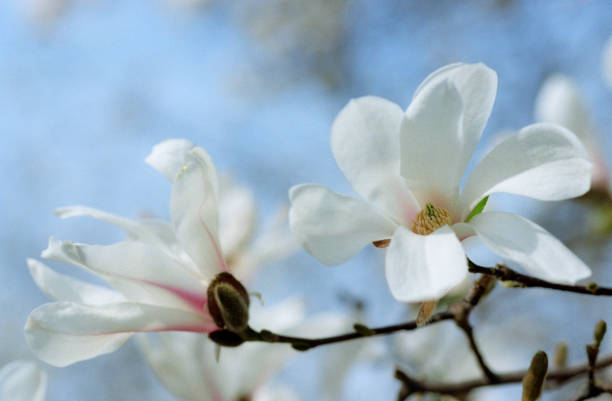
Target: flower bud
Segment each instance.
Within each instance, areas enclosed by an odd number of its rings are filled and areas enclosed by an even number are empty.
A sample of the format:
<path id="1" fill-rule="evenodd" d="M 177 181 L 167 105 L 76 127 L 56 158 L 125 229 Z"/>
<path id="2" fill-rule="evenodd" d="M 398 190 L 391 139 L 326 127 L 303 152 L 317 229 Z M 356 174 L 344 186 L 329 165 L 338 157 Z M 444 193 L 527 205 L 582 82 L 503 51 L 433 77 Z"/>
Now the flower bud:
<path id="1" fill-rule="evenodd" d="M 436 301 L 424 301 L 420 306 L 417 314 L 416 321 L 418 327 L 425 325 L 430 319 L 436 306 Z"/>
<path id="2" fill-rule="evenodd" d="M 389 246 L 391 239 L 382 239 L 384 240 L 379 240 L 373 241 L 373 245 L 378 248 L 386 248 Z"/>
<path id="3" fill-rule="evenodd" d="M 522 401 L 537 401 L 541 395 L 548 367 L 548 359 L 546 353 L 542 351 L 538 351 L 533 357 L 529 368 L 522 381 L 523 385 Z"/>
<path id="4" fill-rule="evenodd" d="M 594 331 L 594 338 L 596 346 L 599 347 L 600 344 L 603 339 L 605 334 L 606 334 L 607 326 L 606 322 L 604 320 L 600 320 L 596 325 Z"/>
<path id="5" fill-rule="evenodd" d="M 567 344 L 563 342 L 559 342 L 556 346 L 555 348 L 554 355 L 554 366 L 558 368 L 562 368 L 566 366 L 568 352 L 568 348 Z"/>
<path id="6" fill-rule="evenodd" d="M 224 328 L 233 332 L 238 333 L 242 332 L 248 327 L 249 313 L 249 306 L 250 302 L 248 293 L 242 284 L 232 275 L 226 272 L 222 272 L 215 277 L 207 288 L 208 305 L 208 309 L 215 322 L 220 328 Z"/>
<path id="7" fill-rule="evenodd" d="M 365 325 L 364 325 L 360 323 L 355 323 L 353 326 L 354 330 L 358 333 L 363 336 L 370 336 L 375 334 L 375 331 Z"/>

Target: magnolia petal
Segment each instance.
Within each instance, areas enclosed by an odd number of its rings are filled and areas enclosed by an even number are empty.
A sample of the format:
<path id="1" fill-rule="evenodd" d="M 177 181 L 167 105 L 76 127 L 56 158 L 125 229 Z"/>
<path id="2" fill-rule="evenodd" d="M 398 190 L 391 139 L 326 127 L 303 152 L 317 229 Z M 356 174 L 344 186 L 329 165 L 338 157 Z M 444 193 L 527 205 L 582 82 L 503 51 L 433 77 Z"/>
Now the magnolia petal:
<path id="1" fill-rule="evenodd" d="M 398 105 L 382 98 L 370 96 L 351 100 L 336 117 L 331 130 L 331 146 L 336 162 L 357 193 L 374 204 L 387 216 L 394 219 L 398 224 L 412 220 L 418 209 L 406 184 L 399 175 L 399 130 L 404 113 Z"/>
<path id="2" fill-rule="evenodd" d="M 175 181 L 176 177 L 185 164 L 185 154 L 196 147 L 193 143 L 185 139 L 170 139 L 161 142 L 154 146 L 151 153 L 144 161 L 161 173 L 172 183 Z"/>
<path id="3" fill-rule="evenodd" d="M 47 375 L 34 361 L 18 360 L 7 364 L 0 369 L 0 400 L 15 401 L 43 401 L 45 397 L 47 382 Z"/>
<path id="4" fill-rule="evenodd" d="M 426 236 L 416 234 L 400 225 L 393 236 L 387 252 L 385 264 L 387 281 L 393 296 L 398 300 L 404 302 L 418 302 L 439 299 L 464 279 L 467 274 L 467 264 L 465 254 L 461 245 L 452 229 L 448 226 L 444 226 Z"/>
<path id="5" fill-rule="evenodd" d="M 75 244 L 69 241 L 62 242 L 51 238 L 47 249 L 43 251 L 42 257 L 79 266 L 102 278 L 129 299 L 141 302 L 183 308 L 187 307 L 197 311 L 201 311 L 206 301 L 206 287 L 200 278 L 178 267 L 175 260 L 168 257 L 165 253 L 154 247 L 140 242 L 128 241 L 106 246 Z"/>
<path id="6" fill-rule="evenodd" d="M 235 259 L 244 248 L 251 238 L 255 228 L 256 218 L 256 207 L 253 193 L 247 188 L 228 182 L 222 182 L 220 188 L 219 211 L 219 239 L 223 253 L 227 259 Z"/>
<path id="7" fill-rule="evenodd" d="M 126 231 L 130 239 L 148 243 L 156 246 L 162 249 L 174 257 L 183 261 L 185 265 L 190 266 L 189 258 L 179 246 L 175 236 L 171 225 L 164 221 L 154 218 L 144 218 L 137 220 L 132 220 L 106 212 L 85 206 L 76 205 L 55 209 L 54 214 L 63 219 L 74 217 L 86 216 L 118 226 Z M 189 270 L 194 270 L 195 266 L 191 266 Z"/>
<path id="8" fill-rule="evenodd" d="M 296 393 L 289 387 L 276 383 L 268 383 L 264 385 L 256 389 L 256 390 L 252 397 L 252 401 L 300 401 L 300 399 Z"/>
<path id="9" fill-rule="evenodd" d="M 572 283 L 590 276 L 591 270 L 576 256 L 557 239 L 541 227 L 530 221 L 517 215 L 501 212 L 485 212 L 474 217 L 469 223 L 474 229 L 482 242 L 495 253 L 520 265 L 531 274 L 539 278 L 559 283 Z"/>
<path id="10" fill-rule="evenodd" d="M 584 148 L 576 136 L 566 129 L 552 124 L 541 123 L 528 126 L 496 145 L 475 168 L 467 180 L 460 196 L 461 220 L 465 219 L 476 203 L 484 197 L 495 192 L 502 192 L 526 196 L 540 200 L 562 200 L 582 195 L 590 188 L 590 174 L 592 165 Z"/>
<path id="11" fill-rule="evenodd" d="M 201 315 L 183 310 L 129 302 L 109 304 L 95 307 L 82 305 L 70 302 L 57 302 L 42 305 L 31 312 L 25 327 L 26 340 L 33 351 L 41 360 L 56 366 L 64 366 L 115 351 L 135 332 L 178 331 L 209 332 L 217 327 L 209 319 Z"/>
<path id="12" fill-rule="evenodd" d="M 554 74 L 547 79 L 542 86 L 537 96 L 535 103 L 535 116 L 537 121 L 548 122 L 558 124 L 568 129 L 578 136 L 587 146 L 592 144 L 592 140 L 589 123 L 589 114 L 583 99 L 574 81 L 565 75 L 559 74 Z"/>
<path id="13" fill-rule="evenodd" d="M 174 183 L 171 196 L 170 205 L 171 218 L 178 241 L 193 260 L 195 264 L 204 277 L 210 280 L 219 272 L 227 269 L 218 238 L 217 192 L 215 188 L 217 177 L 215 168 L 207 153 L 202 148 L 196 147 L 185 156 L 185 163 Z"/>
<path id="14" fill-rule="evenodd" d="M 308 252 L 322 263 L 328 265 L 336 265 L 344 262 L 361 250 L 364 246 L 373 241 L 388 238 L 393 234 L 395 226 L 391 221 L 380 215 L 369 205 L 365 202 L 338 194 L 322 186 L 314 184 L 301 184 L 290 189 L 289 197 L 292 205 L 289 218 L 291 228 L 297 239 Z"/>
<path id="15" fill-rule="evenodd" d="M 459 181 L 463 173 L 463 145 L 465 141 L 462 128 L 462 99 L 454 85 L 445 79 L 422 90 L 411 104 L 402 123 L 400 136 L 401 158 L 401 174 L 407 181 L 409 186 L 422 206 L 429 202 L 452 211 L 454 200 L 458 191 Z"/>
<path id="16" fill-rule="evenodd" d="M 140 334 L 135 337 L 140 350 L 152 371 L 162 384 L 180 400 L 189 401 L 220 401 L 221 392 L 218 386 L 222 384 L 217 382 L 212 364 L 214 360 L 214 347 L 208 339 L 203 336 L 194 333 L 174 332 L 166 332 L 153 335 Z M 224 351 L 221 359 L 225 358 Z"/>
<path id="17" fill-rule="evenodd" d="M 161 333 L 154 338 L 138 336 L 138 344 L 156 375 L 169 390 L 182 400 L 195 401 L 236 400 L 243 396 L 252 394 L 263 382 L 280 369 L 283 364 L 290 356 L 295 355 L 295 351 L 289 347 L 271 347 L 267 344 L 255 343 L 246 343 L 236 349 L 226 348 L 221 349 L 219 362 L 215 357 L 215 345 L 204 336 L 191 335 L 191 333 Z M 256 303 L 252 304 L 251 319 L 254 328 L 264 328 L 283 333 L 302 319 L 304 312 L 304 303 L 296 297 L 270 307 L 263 307 Z"/>
<path id="18" fill-rule="evenodd" d="M 82 281 L 56 272 L 37 260 L 31 259 L 27 259 L 28 266 L 31 274 L 34 280 L 41 290 L 45 292 L 50 297 L 56 300 L 64 301 L 68 301 L 90 305 L 102 305 L 122 301 L 125 299 L 119 293 L 107 288 Z"/>
<path id="19" fill-rule="evenodd" d="M 599 145 L 593 134 L 594 130 L 590 123 L 590 117 L 587 107 L 575 82 L 570 78 L 561 74 L 554 74 L 547 79 L 538 93 L 535 104 L 535 115 L 537 120 L 558 124 L 568 129 L 576 135 L 584 145 L 593 163 L 591 183 L 593 187 L 600 187 L 607 191 L 609 176 L 607 163 Z"/>
<path id="20" fill-rule="evenodd" d="M 455 86 L 459 93 L 463 104 L 462 138 L 461 147 L 458 151 L 462 156 L 462 162 L 460 166 L 460 174 L 464 171 L 473 152 L 479 140 L 490 115 L 496 95 L 498 81 L 496 72 L 482 63 L 473 64 L 455 63 L 443 67 L 432 73 L 426 78 L 415 92 L 414 99 L 442 81 L 447 80 Z"/>

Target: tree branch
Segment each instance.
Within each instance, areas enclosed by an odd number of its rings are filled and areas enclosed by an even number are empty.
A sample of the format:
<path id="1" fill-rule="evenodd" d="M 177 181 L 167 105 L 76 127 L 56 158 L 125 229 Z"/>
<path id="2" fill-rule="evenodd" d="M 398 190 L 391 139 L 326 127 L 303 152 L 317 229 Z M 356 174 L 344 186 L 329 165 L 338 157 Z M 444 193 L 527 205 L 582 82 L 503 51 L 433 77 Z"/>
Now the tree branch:
<path id="1" fill-rule="evenodd" d="M 612 296 L 612 288 L 599 286 L 594 283 L 591 283 L 585 286 L 560 284 L 547 281 L 520 273 L 502 264 L 490 268 L 477 265 L 470 260 L 468 260 L 469 271 L 473 273 L 478 273 L 493 276 L 502 281 L 512 281 L 518 283 L 520 287 L 536 287 L 583 294 L 599 296 Z"/>
<path id="2" fill-rule="evenodd" d="M 476 388 L 521 382 L 527 370 L 498 374 L 496 382 L 491 382 L 486 378 L 473 379 L 457 383 L 439 383 L 417 380 L 410 377 L 403 371 L 396 369 L 395 373 L 395 377 L 402 382 L 403 386 L 398 397 L 398 401 L 404 400 L 409 396 L 416 393 L 434 393 L 455 396 L 463 396 Z M 561 368 L 550 372 L 547 376 L 547 380 L 553 382 L 557 385 L 581 375 L 589 373 L 589 364 L 583 364 L 567 368 Z M 595 371 L 612 365 L 612 354 L 602 359 L 594 366 Z M 607 390 L 602 389 L 602 392 Z"/>
<path id="3" fill-rule="evenodd" d="M 499 379 L 487 364 L 476 342 L 473 332 L 473 328 L 469 321 L 469 316 L 474 308 L 495 282 L 495 278 L 491 276 L 483 275 L 476 282 L 464 300 L 462 304 L 450 305 L 449 310 L 454 313 L 455 321 L 457 325 L 465 334 L 469 342 L 470 348 L 475 356 L 480 367 L 483 373 L 489 382 L 494 383 Z"/>
<path id="4" fill-rule="evenodd" d="M 268 330 L 262 330 L 259 332 L 249 328 L 245 334 L 245 340 L 250 341 L 274 343 L 289 343 L 294 348 L 301 351 L 305 351 L 319 346 L 342 342 L 366 337 L 386 335 L 401 331 L 409 331 L 417 329 L 417 323 L 415 320 L 407 322 L 393 325 L 371 328 L 356 323 L 354 332 L 334 336 L 318 338 L 308 338 L 289 336 L 274 333 Z M 454 319 L 454 314 L 447 311 L 434 314 L 425 325 L 434 324 L 446 320 L 450 320 Z"/>

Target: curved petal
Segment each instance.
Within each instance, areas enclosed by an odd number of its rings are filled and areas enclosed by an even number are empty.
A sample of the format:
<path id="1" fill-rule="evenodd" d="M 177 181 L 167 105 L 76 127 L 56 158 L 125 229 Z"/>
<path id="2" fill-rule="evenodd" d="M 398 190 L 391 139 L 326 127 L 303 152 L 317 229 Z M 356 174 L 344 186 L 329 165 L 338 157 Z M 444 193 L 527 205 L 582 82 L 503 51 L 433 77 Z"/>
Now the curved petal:
<path id="1" fill-rule="evenodd" d="M 85 206 L 76 205 L 55 209 L 54 214 L 62 219 L 74 217 L 86 216 L 118 226 L 126 231 L 130 239 L 151 244 L 166 251 L 170 255 L 175 257 L 182 262 L 184 266 L 191 270 L 196 270 L 188 255 L 180 248 L 171 225 L 167 222 L 154 218 L 144 218 L 137 220 L 133 220 Z"/>
<path id="2" fill-rule="evenodd" d="M 467 274 L 467 267 L 466 256 L 460 243 L 452 229 L 448 226 L 444 226 L 430 234 L 424 236 L 416 234 L 400 225 L 393 236 L 387 252 L 385 264 L 387 281 L 393 296 L 398 300 L 404 302 L 417 302 L 439 299 L 464 279 Z"/>
<path id="3" fill-rule="evenodd" d="M 214 357 L 213 345 L 207 338 L 193 333 L 167 332 L 154 336 L 140 335 L 136 336 L 137 343 L 142 354 L 153 372 L 162 384 L 180 400 L 189 401 L 216 401 L 221 400 L 221 392 L 215 376 L 215 370 L 211 368 Z M 225 359 L 224 352 L 221 360 Z"/>
<path id="4" fill-rule="evenodd" d="M 574 81 L 568 77 L 560 74 L 554 74 L 547 79 L 542 86 L 536 98 L 535 105 L 535 116 L 537 121 L 548 122 L 558 124 L 568 129 L 578 136 L 587 145 L 592 145 L 592 139 L 590 136 L 589 117 L 587 109 L 585 104 Z"/>
<path id="5" fill-rule="evenodd" d="M 411 221 L 419 208 L 414 202 L 409 189 L 399 175 L 399 130 L 404 113 L 398 105 L 382 98 L 370 96 L 351 100 L 336 117 L 331 130 L 331 148 L 337 163 L 342 172 L 358 194 L 375 205 L 380 212 L 400 223 Z"/>
<path id="6" fill-rule="evenodd" d="M 161 173 L 172 183 L 173 183 L 184 165 L 185 161 L 185 154 L 196 147 L 193 143 L 185 139 L 170 139 L 161 142 L 154 146 L 151 153 L 144 161 Z"/>
<path id="7" fill-rule="evenodd" d="M 537 277 L 547 280 L 560 283 L 572 283 L 590 276 L 591 272 L 587 266 L 557 239 L 541 227 L 530 221 L 514 214 L 499 212 L 485 212 L 474 217 L 469 223 L 487 247 L 497 254 L 521 265 L 530 273 Z"/>
<path id="8" fill-rule="evenodd" d="M 72 363 L 115 351 L 135 332 L 178 331 L 209 332 L 217 328 L 209 318 L 183 310 L 135 303 L 118 303 L 92 307 L 69 302 L 57 302 L 42 305 L 31 312 L 25 327 L 26 340 L 33 351 L 43 361 L 56 366 L 66 366 Z"/>
<path id="9" fill-rule="evenodd" d="M 0 400 L 15 401 L 43 401 L 45 397 L 47 382 L 47 375 L 34 361 L 18 360 L 7 364 L 0 369 Z"/>
<path id="10" fill-rule="evenodd" d="M 43 251 L 42 257 L 82 267 L 103 279 L 129 299 L 147 303 L 184 308 L 188 307 L 198 312 L 202 311 L 206 300 L 206 286 L 199 278 L 186 272 L 177 266 L 175 261 L 158 249 L 152 246 L 138 242 L 128 241 L 106 246 L 75 244 L 69 241 L 62 242 L 51 238 L 47 249 Z"/>
<path id="11" fill-rule="evenodd" d="M 453 203 L 458 193 L 459 183 L 465 167 L 462 161 L 466 158 L 463 153 L 465 140 L 462 127 L 463 109 L 461 96 L 453 84 L 444 80 L 421 91 L 411 104 L 402 123 L 400 136 L 401 156 L 401 174 L 407 181 L 409 187 L 422 206 L 429 202 L 449 210 L 453 210 Z"/>
<path id="12" fill-rule="evenodd" d="M 344 262 L 361 250 L 365 245 L 373 241 L 389 238 L 395 230 L 395 225 L 389 220 L 375 212 L 372 207 L 365 202 L 335 193 L 322 186 L 314 184 L 302 184 L 291 188 L 289 195 L 292 206 L 290 210 L 290 226 L 297 239 L 307 251 L 322 263 L 328 265 L 336 265 Z"/>
<path id="13" fill-rule="evenodd" d="M 590 174 L 592 165 L 584 148 L 576 136 L 564 128 L 550 124 L 541 123 L 525 127 L 516 134 L 510 136 L 495 146 L 475 168 L 467 180 L 460 196 L 461 217 L 463 221 L 477 202 L 490 193 L 502 192 L 526 196 L 540 200 L 562 200 L 582 195 L 590 188 Z"/>
<path id="14" fill-rule="evenodd" d="M 223 253 L 227 259 L 234 259 L 243 250 L 253 234 L 257 217 L 255 201 L 252 192 L 247 188 L 226 181 L 222 181 L 220 189 L 219 208 L 219 239 Z"/>
<path id="15" fill-rule="evenodd" d="M 215 189 L 217 177 L 215 168 L 207 153 L 202 148 L 196 147 L 185 155 L 185 163 L 177 177 L 173 186 L 170 203 L 171 218 L 178 241 L 193 260 L 197 267 L 204 276 L 210 280 L 219 272 L 227 269 L 218 238 L 217 190 Z"/>
<path id="16" fill-rule="evenodd" d="M 453 84 L 459 92 L 463 106 L 463 120 L 462 124 L 463 140 L 459 152 L 463 157 L 460 166 L 461 173 L 464 171 L 477 144 L 491 112 L 496 96 L 498 80 L 496 72 L 482 63 L 473 64 L 455 63 L 443 67 L 432 73 L 426 78 L 415 92 L 414 99 L 430 88 L 445 80 Z"/>
<path id="17" fill-rule="evenodd" d="M 42 263 L 33 259 L 28 259 L 27 261 L 30 272 L 34 280 L 40 289 L 53 299 L 63 301 L 68 301 L 80 303 L 88 305 L 102 305 L 122 301 L 125 299 L 118 293 L 108 288 L 78 280 L 62 274 L 57 273 Z"/>

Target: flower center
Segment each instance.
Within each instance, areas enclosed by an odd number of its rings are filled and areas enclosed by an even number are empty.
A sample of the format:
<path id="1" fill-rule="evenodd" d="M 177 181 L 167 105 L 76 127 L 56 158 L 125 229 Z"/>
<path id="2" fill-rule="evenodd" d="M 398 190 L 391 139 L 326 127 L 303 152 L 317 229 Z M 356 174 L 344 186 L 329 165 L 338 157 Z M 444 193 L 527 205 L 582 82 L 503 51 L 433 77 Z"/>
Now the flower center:
<path id="1" fill-rule="evenodd" d="M 423 209 L 418 213 L 412 225 L 412 231 L 417 234 L 423 235 L 427 235 L 445 225 L 452 225 L 452 218 L 450 214 L 446 209 L 434 206 L 432 203 L 427 203 Z"/>

